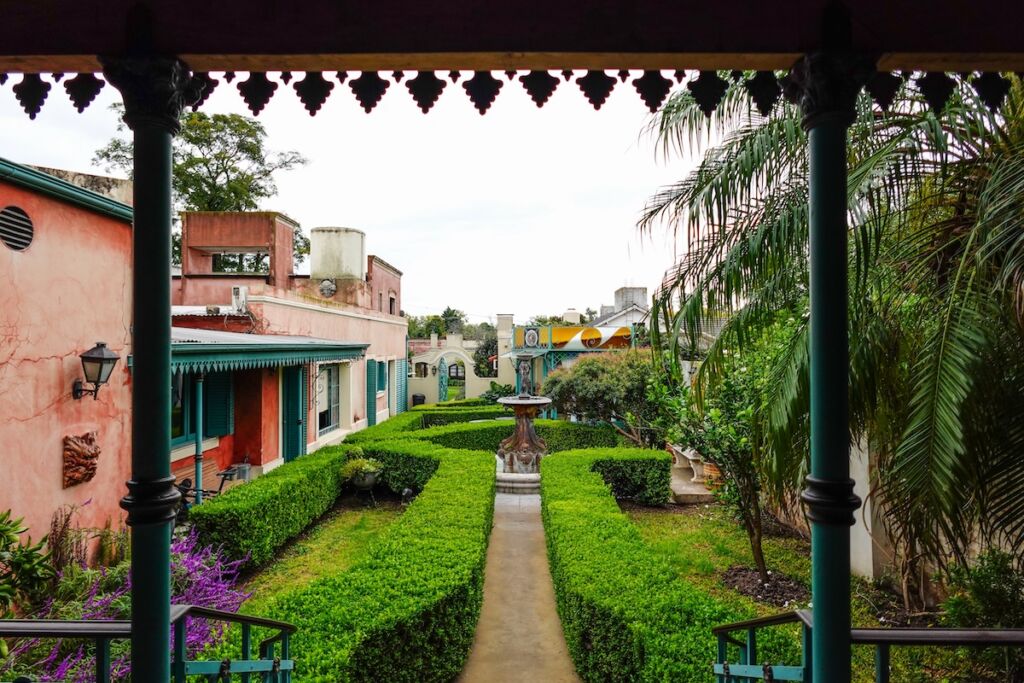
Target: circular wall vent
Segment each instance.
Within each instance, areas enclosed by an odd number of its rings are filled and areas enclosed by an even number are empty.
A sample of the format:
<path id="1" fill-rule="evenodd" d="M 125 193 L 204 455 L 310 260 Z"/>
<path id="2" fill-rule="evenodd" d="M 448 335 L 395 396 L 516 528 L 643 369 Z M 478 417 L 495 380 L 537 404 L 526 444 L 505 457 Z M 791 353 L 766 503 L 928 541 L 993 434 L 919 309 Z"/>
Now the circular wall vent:
<path id="1" fill-rule="evenodd" d="M 23 251 L 31 244 L 34 234 L 33 224 L 25 211 L 17 206 L 7 206 L 0 213 L 0 239 L 8 248 L 18 251 Z"/>

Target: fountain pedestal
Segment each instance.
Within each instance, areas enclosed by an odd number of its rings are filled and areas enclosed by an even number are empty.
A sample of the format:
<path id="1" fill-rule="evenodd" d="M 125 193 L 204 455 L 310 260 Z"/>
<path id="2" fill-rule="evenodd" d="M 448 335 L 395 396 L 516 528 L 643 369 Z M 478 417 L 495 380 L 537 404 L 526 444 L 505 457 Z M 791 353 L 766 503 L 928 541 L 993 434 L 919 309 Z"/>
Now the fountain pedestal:
<path id="1" fill-rule="evenodd" d="M 533 422 L 539 410 L 552 402 L 550 398 L 525 395 L 498 399 L 499 403 L 513 408 L 515 415 L 515 429 L 512 435 L 501 442 L 497 452 L 498 461 L 497 490 L 501 493 L 535 494 L 540 492 L 540 481 L 539 466 L 541 458 L 547 453 L 547 445 L 536 433 Z"/>

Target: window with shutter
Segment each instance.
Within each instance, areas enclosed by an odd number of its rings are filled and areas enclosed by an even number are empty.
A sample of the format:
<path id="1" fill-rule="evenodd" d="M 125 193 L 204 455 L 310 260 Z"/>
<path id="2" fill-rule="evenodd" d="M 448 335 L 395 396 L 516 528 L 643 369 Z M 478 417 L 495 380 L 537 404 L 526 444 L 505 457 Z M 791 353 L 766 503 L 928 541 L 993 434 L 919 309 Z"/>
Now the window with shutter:
<path id="1" fill-rule="evenodd" d="M 234 432 L 234 418 L 233 373 L 227 372 L 219 372 L 206 375 L 203 382 L 204 390 L 204 420 L 203 429 L 205 437 L 218 436 L 224 436 Z"/>
<path id="2" fill-rule="evenodd" d="M 368 426 L 372 426 L 376 424 L 376 402 L 377 380 L 377 361 L 369 358 L 366 363 L 366 417 Z"/>

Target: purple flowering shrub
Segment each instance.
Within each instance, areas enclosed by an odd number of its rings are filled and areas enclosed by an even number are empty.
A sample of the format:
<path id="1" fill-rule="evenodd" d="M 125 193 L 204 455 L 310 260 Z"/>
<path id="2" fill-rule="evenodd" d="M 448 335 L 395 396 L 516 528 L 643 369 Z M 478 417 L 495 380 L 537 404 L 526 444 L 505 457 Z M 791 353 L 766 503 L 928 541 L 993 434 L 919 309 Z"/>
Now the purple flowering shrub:
<path id="1" fill-rule="evenodd" d="M 130 597 L 131 587 L 130 562 L 126 560 L 114 566 L 94 569 L 71 565 L 60 573 L 53 593 L 31 617 L 42 619 L 85 619 L 110 620 L 131 618 Z M 171 548 L 172 603 L 191 604 L 235 613 L 249 595 L 236 588 L 239 570 L 244 561 L 227 561 L 216 548 L 199 546 L 196 534 L 192 532 L 173 541 Z M 30 676 L 41 681 L 57 681 L 73 683 L 88 683 L 94 679 L 95 649 L 92 643 L 74 639 L 58 640 L 24 639 L 12 647 L 9 658 L 0 664 L 0 674 Z M 186 647 L 190 658 L 222 639 L 224 623 L 188 617 Z M 113 681 L 125 681 L 130 679 L 129 641 L 112 641 L 111 646 L 111 672 Z"/>

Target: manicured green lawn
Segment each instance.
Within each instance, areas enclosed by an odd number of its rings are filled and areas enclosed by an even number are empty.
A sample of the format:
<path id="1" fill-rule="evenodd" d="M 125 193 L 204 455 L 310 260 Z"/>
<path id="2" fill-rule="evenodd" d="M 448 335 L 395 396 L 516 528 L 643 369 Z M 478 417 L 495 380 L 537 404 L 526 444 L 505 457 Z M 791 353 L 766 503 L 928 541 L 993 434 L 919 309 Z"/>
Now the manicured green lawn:
<path id="1" fill-rule="evenodd" d="M 746 533 L 720 506 L 690 508 L 684 512 L 669 512 L 654 508 L 628 509 L 627 515 L 639 529 L 645 541 L 669 561 L 682 580 L 697 584 L 719 598 L 751 607 L 759 615 L 774 614 L 792 609 L 805 608 L 805 604 L 782 608 L 760 603 L 723 585 L 718 576 L 732 565 L 754 566 Z M 956 661 L 947 654 L 895 648 L 892 657 L 892 680 L 910 683 L 966 680 L 948 676 L 950 667 L 956 668 Z M 764 540 L 764 550 L 769 570 L 780 571 L 810 587 L 809 545 L 800 539 L 770 537 Z M 866 581 L 854 579 L 851 586 L 853 593 L 852 608 L 854 625 L 861 627 L 880 627 L 869 600 L 878 598 Z M 874 681 L 874 649 L 858 646 L 854 651 L 855 682 L 864 683 Z M 793 637 L 798 639 L 798 632 L 792 628 Z"/>
<path id="2" fill-rule="evenodd" d="M 320 578 L 342 572 L 360 558 L 373 540 L 401 515 L 400 510 L 392 506 L 383 506 L 375 508 L 338 508 L 331 512 L 288 548 L 272 563 L 249 580 L 243 589 L 254 594 L 242 605 L 241 612 L 253 614 L 265 614 L 267 605 L 275 598 Z"/>

